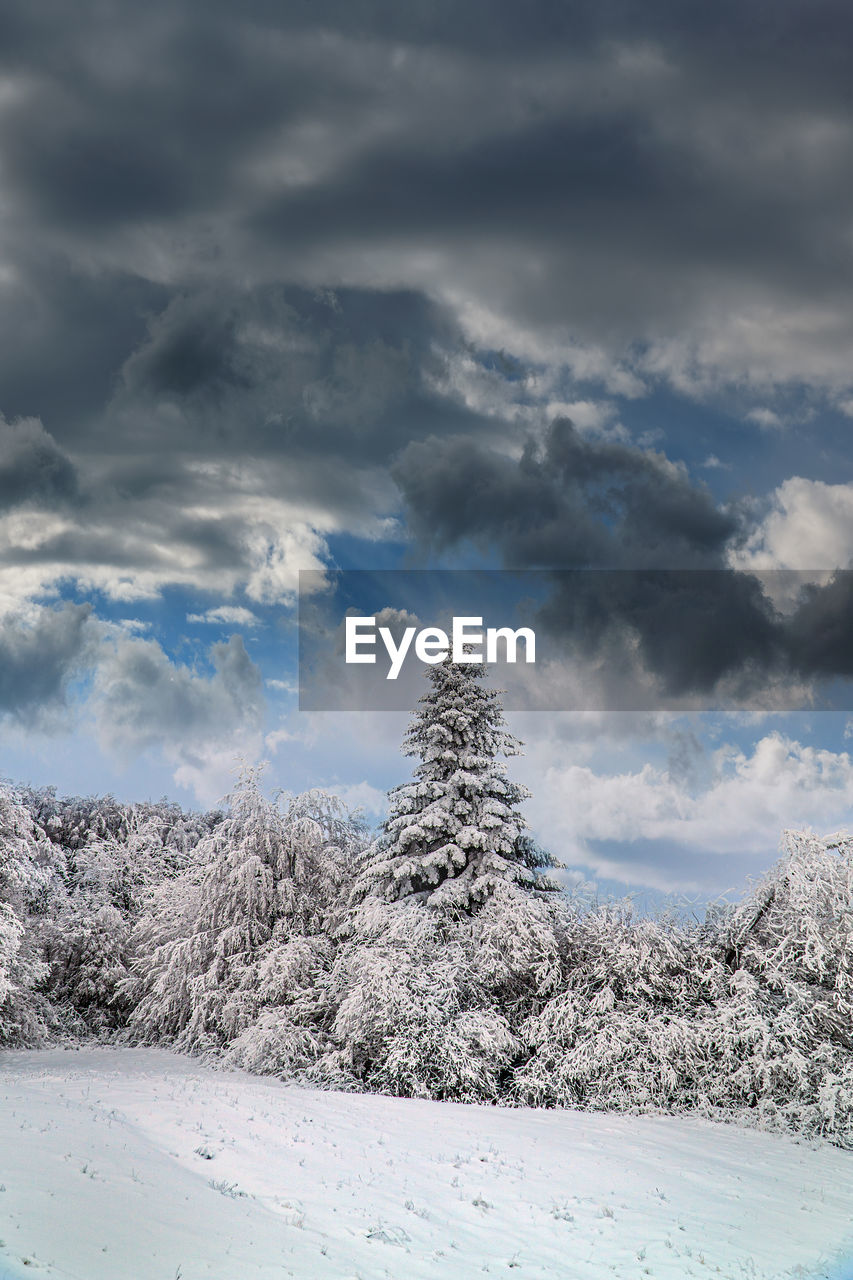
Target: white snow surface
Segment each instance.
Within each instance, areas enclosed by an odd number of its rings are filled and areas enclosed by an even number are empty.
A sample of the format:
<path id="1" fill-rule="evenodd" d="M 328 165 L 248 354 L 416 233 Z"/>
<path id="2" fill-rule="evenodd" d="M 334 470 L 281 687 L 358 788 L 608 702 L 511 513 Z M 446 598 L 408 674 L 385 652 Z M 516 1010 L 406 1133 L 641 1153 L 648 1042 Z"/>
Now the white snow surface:
<path id="1" fill-rule="evenodd" d="M 853 1154 L 824 1145 L 693 1119 L 501 1108 L 318 1091 L 234 1071 L 217 1071 L 162 1050 L 95 1048 L 2 1053 L 0 1063 L 0 1280 L 47 1277 L 81 1280 L 410 1280 L 488 1276 L 572 1280 L 802 1277 L 841 1276 L 840 1258 L 853 1253 Z"/>

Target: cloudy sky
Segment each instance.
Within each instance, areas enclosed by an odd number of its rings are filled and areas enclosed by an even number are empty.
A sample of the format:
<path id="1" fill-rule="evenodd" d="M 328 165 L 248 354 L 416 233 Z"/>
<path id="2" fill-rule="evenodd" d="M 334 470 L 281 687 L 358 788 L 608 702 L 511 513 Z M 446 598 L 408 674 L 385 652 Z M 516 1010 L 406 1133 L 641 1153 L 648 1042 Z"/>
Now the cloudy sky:
<path id="1" fill-rule="evenodd" d="M 271 785 L 332 785 L 376 817 L 384 789 L 408 775 L 398 750 L 405 714 L 296 710 L 294 599 L 299 569 L 460 567 L 717 571 L 704 619 L 635 590 L 590 632 L 556 582 L 546 622 L 586 640 L 564 660 L 592 663 L 601 646 L 683 695 L 760 674 L 765 700 L 705 713 L 616 709 L 513 715 L 528 752 L 513 768 L 535 793 L 528 812 L 537 835 L 567 863 L 600 880 L 706 896 L 742 884 L 772 861 L 784 826 L 834 830 L 853 821 L 853 748 L 844 711 L 795 711 L 818 678 L 843 680 L 853 672 L 853 592 L 843 576 L 853 556 L 853 105 L 849 91 L 850 5 L 841 2 L 531 3 L 274 3 L 16 4 L 0 19 L 0 772 L 67 791 L 211 804 L 230 786 L 235 758 L 269 758 Z M 807 570 L 807 594 L 786 594 L 767 570 Z"/>

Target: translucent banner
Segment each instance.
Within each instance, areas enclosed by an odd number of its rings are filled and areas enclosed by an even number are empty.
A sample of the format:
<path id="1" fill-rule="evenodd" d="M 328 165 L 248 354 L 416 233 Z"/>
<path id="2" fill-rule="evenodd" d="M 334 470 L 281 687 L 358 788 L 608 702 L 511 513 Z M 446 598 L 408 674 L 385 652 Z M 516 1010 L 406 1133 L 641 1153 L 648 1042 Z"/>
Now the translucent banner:
<path id="1" fill-rule="evenodd" d="M 770 571 L 757 574 L 734 570 L 334 570 L 301 572 L 299 590 L 299 705 L 302 710 L 409 709 L 421 694 L 425 667 L 447 659 L 483 666 L 491 683 L 504 689 L 507 708 L 557 710 L 847 709 L 853 707 L 853 571 Z"/>

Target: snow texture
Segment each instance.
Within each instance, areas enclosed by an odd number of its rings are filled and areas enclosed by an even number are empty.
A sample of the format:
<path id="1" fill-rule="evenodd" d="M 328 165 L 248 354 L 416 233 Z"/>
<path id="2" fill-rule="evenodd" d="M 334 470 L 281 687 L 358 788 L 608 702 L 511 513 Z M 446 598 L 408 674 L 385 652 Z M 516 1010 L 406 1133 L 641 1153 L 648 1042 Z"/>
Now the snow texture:
<path id="1" fill-rule="evenodd" d="M 0 1280 L 47 1277 L 57 1280 L 355 1280 L 461 1280 L 482 1275 L 575 1280 L 686 1280 L 693 1276 L 759 1280 L 798 1277 L 842 1279 L 841 1249 L 853 1245 L 853 1156 L 837 1148 L 695 1119 L 516 1109 L 314 1091 L 237 1072 L 217 1072 L 163 1050 L 92 1048 L 83 1050 L 9 1051 L 0 1060 Z"/>

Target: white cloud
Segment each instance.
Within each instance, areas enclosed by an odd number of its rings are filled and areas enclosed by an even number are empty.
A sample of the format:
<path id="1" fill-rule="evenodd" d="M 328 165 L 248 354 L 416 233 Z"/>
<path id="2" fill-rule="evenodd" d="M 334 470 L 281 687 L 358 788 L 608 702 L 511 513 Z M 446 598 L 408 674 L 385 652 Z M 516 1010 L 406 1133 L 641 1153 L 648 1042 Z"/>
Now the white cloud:
<path id="1" fill-rule="evenodd" d="M 209 807 L 216 805 L 232 790 L 244 766 L 258 763 L 262 755 L 259 736 L 245 734 L 228 743 L 205 744 L 190 755 L 174 748 L 166 748 L 163 753 L 173 767 L 173 776 L 175 783 L 193 793 L 199 805 Z"/>
<path id="2" fill-rule="evenodd" d="M 853 335 L 853 319 L 843 307 L 776 297 L 765 302 L 749 300 L 733 290 L 730 297 L 720 296 L 703 307 L 697 297 L 695 314 L 683 335 L 666 334 L 652 339 L 637 363 L 638 374 L 662 379 L 684 394 L 700 399 L 732 387 L 758 394 L 804 384 L 835 396 L 850 389 L 852 382 L 849 355 Z M 758 406 L 752 420 L 765 427 L 778 427 L 774 411 Z"/>
<path id="3" fill-rule="evenodd" d="M 335 514 L 329 509 L 274 495 L 279 480 L 275 464 L 218 464 L 199 461 L 187 464 L 157 491 L 135 499 L 123 495 L 113 482 L 107 462 L 86 478 L 96 503 L 67 503 L 54 509 L 13 508 L 0 513 L 0 608 L 15 608 L 20 601 L 56 593 L 62 583 L 72 581 L 83 591 L 100 591 L 113 600 L 128 602 L 157 598 L 165 587 L 185 587 L 227 596 L 242 588 L 250 600 L 265 604 L 290 603 L 295 597 L 300 569 L 323 570 L 327 558 L 326 535 L 347 525 L 347 516 Z M 249 625 L 247 609 L 237 618 L 208 619 Z M 71 485 L 57 465 L 56 472 L 64 484 Z"/>
<path id="4" fill-rule="evenodd" d="M 848 567 L 853 557 L 853 484 L 831 484 L 796 476 L 784 481 L 771 496 L 770 508 L 742 548 L 732 553 L 730 560 L 734 567 L 750 570 L 770 569 L 825 570 Z"/>
<path id="5" fill-rule="evenodd" d="M 784 424 L 782 418 L 773 410 L 762 405 L 751 410 L 745 415 L 747 421 L 752 422 L 764 429 L 780 429 Z"/>
<path id="6" fill-rule="evenodd" d="M 283 692 L 291 695 L 298 692 L 298 684 L 293 681 L 284 680 L 276 678 L 270 678 L 265 680 L 265 685 L 270 688 L 278 692 Z"/>
<path id="7" fill-rule="evenodd" d="M 810 827 L 820 830 L 834 830 L 853 823 L 853 760 L 848 753 L 807 746 L 773 731 L 757 741 L 750 752 L 733 746 L 723 746 L 709 756 L 710 778 L 706 787 L 694 791 L 666 769 L 648 763 L 636 770 L 615 774 L 600 773 L 586 765 L 570 764 L 546 768 L 540 787 L 537 824 L 544 839 L 566 861 L 594 866 L 598 874 L 625 876 L 627 868 L 635 879 L 661 889 L 696 887 L 712 878 L 696 860 L 726 854 L 742 857 L 767 856 L 776 847 L 782 829 Z M 674 873 L 671 867 L 632 864 L 630 845 L 637 840 L 675 843 L 685 849 L 684 865 Z M 590 847 L 597 841 L 614 841 L 626 846 L 620 856 L 598 854 Z"/>
<path id="8" fill-rule="evenodd" d="M 507 358 L 503 367 L 488 367 L 468 351 L 444 353 L 440 366 L 426 377 L 427 384 L 438 394 L 462 404 L 472 412 L 495 419 L 497 423 L 520 425 L 533 429 L 546 425 L 557 417 L 569 417 L 581 433 L 620 439 L 629 438 L 626 429 L 618 422 L 616 405 L 607 399 L 567 398 L 576 375 L 563 350 L 557 360 L 533 368 L 523 368 Z M 517 432 L 513 432 L 511 442 L 517 447 Z"/>
<path id="9" fill-rule="evenodd" d="M 628 431 L 617 419 L 616 407 L 611 402 L 585 399 L 568 401 L 555 400 L 549 401 L 546 407 L 546 415 L 549 421 L 559 417 L 566 417 L 570 419 L 581 434 L 614 440 L 626 441 L 630 439 Z"/>
<path id="10" fill-rule="evenodd" d="M 173 662 L 156 641 L 117 633 L 101 652 L 89 705 L 102 750 L 129 764 L 145 751 L 154 750 L 171 765 L 176 783 L 193 790 L 202 804 L 214 803 L 229 787 L 236 757 L 256 761 L 262 752 L 263 695 L 260 673 L 237 636 L 210 648 L 212 672 L 206 674 Z"/>
<path id="11" fill-rule="evenodd" d="M 195 624 L 214 624 L 235 625 L 250 628 L 259 625 L 259 619 L 252 611 L 240 606 L 220 606 L 209 609 L 204 614 L 187 614 L 187 622 Z"/>
<path id="12" fill-rule="evenodd" d="M 366 781 L 362 781 L 358 783 L 348 785 L 330 784 L 325 789 L 338 796 L 343 803 L 351 810 L 362 809 L 366 815 L 377 819 L 383 817 L 387 810 L 387 794 Z"/>
<path id="13" fill-rule="evenodd" d="M 452 309 L 467 340 L 481 349 L 503 350 L 520 359 L 545 369 L 547 378 L 554 382 L 563 378 L 602 384 L 610 394 L 632 399 L 644 397 L 650 388 L 630 356 L 597 343 L 583 343 L 563 325 L 538 325 L 531 321 L 520 320 L 510 309 L 488 301 L 476 292 L 463 289 L 451 271 L 446 271 L 447 278 L 440 291 L 443 299 Z"/>

